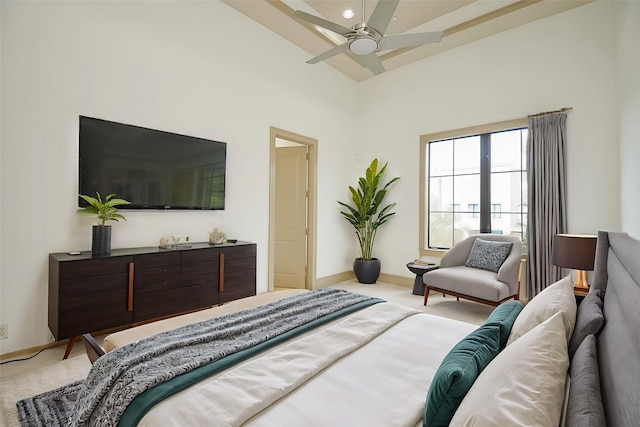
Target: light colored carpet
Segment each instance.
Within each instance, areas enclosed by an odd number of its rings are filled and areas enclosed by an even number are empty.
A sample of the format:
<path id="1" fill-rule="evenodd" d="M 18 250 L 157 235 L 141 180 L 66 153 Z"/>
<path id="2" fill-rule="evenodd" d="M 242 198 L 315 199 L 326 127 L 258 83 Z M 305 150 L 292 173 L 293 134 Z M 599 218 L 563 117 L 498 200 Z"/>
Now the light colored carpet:
<path id="1" fill-rule="evenodd" d="M 13 362 L 0 366 L 0 407 L 2 411 L 0 426 L 19 427 L 16 404 L 17 401 L 60 387 L 86 377 L 90 367 L 90 363 L 84 351 L 82 343 L 78 342 L 67 360 L 62 360 L 65 348 L 64 346 L 48 349 L 30 360 Z M 411 307 L 432 314 L 464 321 L 480 325 L 492 311 L 492 307 L 462 300 L 457 302 L 455 297 L 444 297 L 440 294 L 430 294 L 428 307 L 423 307 L 423 296 L 412 295 L 412 289 L 405 287 L 380 282 L 366 285 L 353 280 L 340 283 L 336 287 L 367 295 L 375 296 L 390 302 Z M 102 337 L 97 337 L 100 343 Z"/>
<path id="2" fill-rule="evenodd" d="M 90 368 L 90 363 L 84 351 L 81 342 L 67 360 L 62 360 L 64 353 L 64 346 L 46 350 L 31 360 L 15 362 L 0 367 L 0 401 L 2 412 L 2 419 L 0 419 L 0 425 L 10 427 L 19 427 L 16 402 L 20 400 L 63 386 L 86 377 Z"/>

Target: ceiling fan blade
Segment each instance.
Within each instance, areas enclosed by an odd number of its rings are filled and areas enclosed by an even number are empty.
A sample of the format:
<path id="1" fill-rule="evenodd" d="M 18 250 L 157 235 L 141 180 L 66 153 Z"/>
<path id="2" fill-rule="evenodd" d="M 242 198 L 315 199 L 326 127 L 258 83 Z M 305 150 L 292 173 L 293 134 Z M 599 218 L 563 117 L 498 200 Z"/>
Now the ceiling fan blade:
<path id="1" fill-rule="evenodd" d="M 390 22 L 397 7 L 399 0 L 379 0 L 370 18 L 367 23 L 367 26 L 373 28 L 381 34 L 385 34 Z"/>
<path id="2" fill-rule="evenodd" d="M 433 32 L 418 33 L 383 36 L 378 45 L 377 51 L 419 46 L 424 44 L 440 42 L 443 34 L 442 30 Z"/>
<path id="3" fill-rule="evenodd" d="M 314 64 L 323 61 L 341 53 L 348 51 L 348 47 L 349 41 L 343 44 L 335 47 L 311 59 L 305 62 L 310 64 Z"/>
<path id="4" fill-rule="evenodd" d="M 293 13 L 293 17 L 301 19 L 329 30 L 333 32 L 341 35 L 345 37 L 348 35 L 353 33 L 353 30 L 315 16 L 302 11 L 296 11 Z"/>
<path id="5" fill-rule="evenodd" d="M 379 57 L 374 53 L 364 55 L 360 55 L 352 54 L 347 48 L 347 54 L 362 66 L 367 68 L 374 74 L 382 74 L 385 70 Z"/>

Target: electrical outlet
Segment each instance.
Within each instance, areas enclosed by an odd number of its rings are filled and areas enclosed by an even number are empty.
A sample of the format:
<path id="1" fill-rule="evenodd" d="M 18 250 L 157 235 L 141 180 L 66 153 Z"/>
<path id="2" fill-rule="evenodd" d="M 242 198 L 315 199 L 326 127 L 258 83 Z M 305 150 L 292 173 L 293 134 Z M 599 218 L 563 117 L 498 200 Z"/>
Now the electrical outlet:
<path id="1" fill-rule="evenodd" d="M 3 324 L 1 325 L 0 326 L 0 340 L 7 339 L 8 337 L 8 326 L 7 324 Z"/>

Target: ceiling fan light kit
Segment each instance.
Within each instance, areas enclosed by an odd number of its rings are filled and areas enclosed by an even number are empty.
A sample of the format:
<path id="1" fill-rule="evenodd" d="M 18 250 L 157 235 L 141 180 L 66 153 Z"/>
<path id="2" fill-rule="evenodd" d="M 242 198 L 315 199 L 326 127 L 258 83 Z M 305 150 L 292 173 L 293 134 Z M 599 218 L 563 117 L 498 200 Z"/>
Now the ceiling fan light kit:
<path id="1" fill-rule="evenodd" d="M 364 37 L 357 38 L 349 44 L 349 50 L 353 53 L 359 55 L 364 55 L 375 52 L 378 47 L 378 43 L 372 38 Z"/>
<path id="2" fill-rule="evenodd" d="M 293 16 L 347 38 L 346 42 L 329 50 L 311 59 L 307 63 L 313 64 L 330 58 L 341 53 L 347 54 L 362 66 L 369 69 L 373 74 L 379 74 L 385 71 L 382 62 L 376 53 L 380 51 L 385 50 L 414 47 L 429 43 L 439 42 L 442 36 L 442 31 L 393 35 L 384 35 L 397 7 L 399 0 L 379 0 L 369 20 L 365 22 L 364 0 L 363 1 L 363 22 L 356 24 L 352 29 L 301 11 L 296 11 Z"/>

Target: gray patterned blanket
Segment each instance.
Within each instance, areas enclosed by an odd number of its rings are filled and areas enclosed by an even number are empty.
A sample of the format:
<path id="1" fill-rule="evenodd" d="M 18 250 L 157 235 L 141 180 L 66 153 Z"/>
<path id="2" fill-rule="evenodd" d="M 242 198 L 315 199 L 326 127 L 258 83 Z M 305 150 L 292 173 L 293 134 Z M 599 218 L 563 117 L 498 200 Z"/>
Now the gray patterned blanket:
<path id="1" fill-rule="evenodd" d="M 368 306 L 382 300 L 338 289 L 327 288 L 287 298 L 252 309 L 168 331 L 116 349 L 99 358 L 93 366 L 80 393 L 71 426 L 117 426 L 129 404 L 137 397 L 156 386 L 188 373 L 203 371 L 207 376 L 216 373 L 201 369 L 256 346 L 263 347 L 271 342 L 278 343 L 277 337 L 292 335 L 297 330 L 304 332 L 304 325 L 331 320 L 344 311 L 349 312 L 350 307 Z M 181 390 L 174 387 L 173 393 Z"/>

